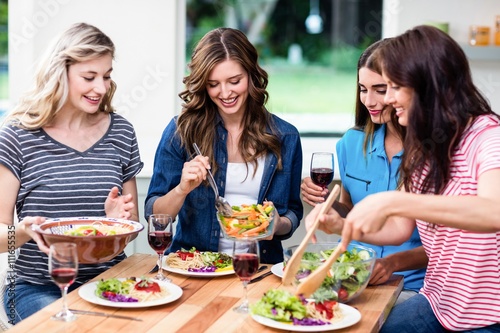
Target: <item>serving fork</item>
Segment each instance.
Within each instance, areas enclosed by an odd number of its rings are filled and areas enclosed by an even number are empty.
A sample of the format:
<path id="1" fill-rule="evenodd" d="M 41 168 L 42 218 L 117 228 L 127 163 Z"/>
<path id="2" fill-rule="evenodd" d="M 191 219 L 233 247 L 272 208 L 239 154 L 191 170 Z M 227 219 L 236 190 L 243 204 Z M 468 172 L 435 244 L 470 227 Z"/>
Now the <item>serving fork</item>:
<path id="1" fill-rule="evenodd" d="M 228 201 L 223 197 L 219 195 L 218 189 L 213 176 L 210 170 L 211 169 L 207 169 L 208 177 L 207 177 L 210 184 L 215 194 L 215 205 L 218 212 L 224 216 L 232 216 L 232 208 Z M 203 156 L 197 144 L 193 142 L 193 146 L 197 155 Z"/>

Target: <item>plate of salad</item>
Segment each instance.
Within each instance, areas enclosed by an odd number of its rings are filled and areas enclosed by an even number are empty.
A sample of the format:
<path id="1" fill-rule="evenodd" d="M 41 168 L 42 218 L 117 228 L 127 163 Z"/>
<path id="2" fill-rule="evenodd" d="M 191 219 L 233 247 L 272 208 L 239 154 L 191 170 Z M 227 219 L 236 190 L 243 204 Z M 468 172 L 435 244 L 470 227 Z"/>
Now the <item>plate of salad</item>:
<path id="1" fill-rule="evenodd" d="M 252 319 L 261 324 L 269 327 L 288 331 L 301 332 L 320 332 L 340 329 L 352 326 L 359 322 L 361 318 L 360 312 L 354 308 L 348 305 L 329 300 L 307 300 L 296 296 L 285 290 L 275 289 L 271 289 L 257 302 L 250 306 Z"/>
<path id="2" fill-rule="evenodd" d="M 198 251 L 194 246 L 189 250 L 182 249 L 171 253 L 164 257 L 163 269 L 169 272 L 187 276 L 202 277 L 214 277 L 235 274 L 232 264 L 232 257 L 225 253 L 206 251 Z"/>
<path id="3" fill-rule="evenodd" d="M 179 286 L 169 282 L 154 280 L 155 279 L 128 277 L 130 278 L 117 278 L 103 279 L 88 283 L 79 288 L 78 293 L 81 298 L 91 303 L 104 306 L 126 308 L 137 308 L 148 307 L 166 304 L 174 301 L 180 298 L 183 292 Z"/>

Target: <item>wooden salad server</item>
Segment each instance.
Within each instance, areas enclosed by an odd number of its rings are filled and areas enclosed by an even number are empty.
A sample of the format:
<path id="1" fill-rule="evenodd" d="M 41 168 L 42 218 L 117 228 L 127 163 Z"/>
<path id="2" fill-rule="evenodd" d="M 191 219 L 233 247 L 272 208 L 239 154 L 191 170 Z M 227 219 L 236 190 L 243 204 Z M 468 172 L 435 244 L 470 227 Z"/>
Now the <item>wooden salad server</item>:
<path id="1" fill-rule="evenodd" d="M 344 252 L 339 244 L 335 250 L 323 264 L 315 270 L 300 283 L 297 287 L 295 291 L 295 295 L 301 295 L 306 298 L 307 298 L 311 295 L 320 287 L 328 272 L 339 256 L 341 254 Z"/>
<path id="2" fill-rule="evenodd" d="M 302 256 L 308 244 L 310 239 L 313 235 L 317 228 L 319 224 L 319 218 L 332 206 L 340 191 L 340 187 L 337 183 L 328 196 L 326 201 L 322 205 L 320 211 L 311 227 L 308 231 L 298 247 L 297 248 L 290 259 L 286 264 L 283 274 L 282 279 L 282 283 L 284 286 L 288 286 L 292 285 L 296 274 L 300 266 L 301 262 Z"/>

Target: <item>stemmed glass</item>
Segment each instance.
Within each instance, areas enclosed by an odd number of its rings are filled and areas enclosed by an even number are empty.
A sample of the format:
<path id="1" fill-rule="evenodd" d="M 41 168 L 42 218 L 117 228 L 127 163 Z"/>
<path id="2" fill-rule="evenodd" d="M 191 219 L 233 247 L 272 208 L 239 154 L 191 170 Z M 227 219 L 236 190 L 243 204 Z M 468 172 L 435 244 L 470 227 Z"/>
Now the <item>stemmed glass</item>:
<path id="1" fill-rule="evenodd" d="M 312 154 L 310 170 L 310 174 L 312 182 L 315 184 L 322 187 L 323 189 L 327 189 L 328 185 L 332 182 L 334 174 L 334 154 L 327 152 L 316 152 Z"/>
<path id="2" fill-rule="evenodd" d="M 173 220 L 171 216 L 167 214 L 153 214 L 149 216 L 148 225 L 148 242 L 152 249 L 157 253 L 159 257 L 158 270 L 158 274 L 154 278 L 158 280 L 168 282 L 172 282 L 171 279 L 163 275 L 162 264 L 163 266 L 163 258 L 165 250 L 171 245 L 173 232 L 172 229 L 172 224 Z"/>
<path id="3" fill-rule="evenodd" d="M 62 310 L 50 318 L 57 320 L 69 322 L 76 319 L 76 315 L 69 311 L 67 304 L 66 297 L 69 286 L 73 283 L 77 275 L 78 269 L 78 261 L 77 246 L 73 243 L 62 242 L 53 244 L 50 246 L 49 257 L 49 273 L 54 281 L 61 289 L 63 305 Z"/>
<path id="4" fill-rule="evenodd" d="M 253 275 L 257 272 L 259 265 L 259 244 L 257 240 L 253 239 L 243 239 L 234 242 L 233 247 L 233 267 L 236 274 L 242 282 L 243 284 L 245 294 L 245 298 L 242 304 L 237 307 L 233 308 L 233 310 L 239 313 L 248 313 L 249 311 L 247 291 L 247 286 Z"/>

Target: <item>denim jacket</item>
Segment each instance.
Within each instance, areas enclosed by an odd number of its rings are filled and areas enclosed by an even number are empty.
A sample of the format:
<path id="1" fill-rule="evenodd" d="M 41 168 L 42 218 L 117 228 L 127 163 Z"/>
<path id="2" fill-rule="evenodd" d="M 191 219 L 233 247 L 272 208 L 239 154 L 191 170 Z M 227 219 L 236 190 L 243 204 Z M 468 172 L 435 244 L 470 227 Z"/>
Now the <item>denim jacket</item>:
<path id="1" fill-rule="evenodd" d="M 258 202 L 262 203 L 265 199 L 273 202 L 280 216 L 289 218 L 292 223 L 292 228 L 290 232 L 284 235 L 275 235 L 272 240 L 260 241 L 260 262 L 271 264 L 283 261 L 283 249 L 281 241 L 290 238 L 299 225 L 303 215 L 303 208 L 300 196 L 300 190 L 302 167 L 302 149 L 299 134 L 296 128 L 275 115 L 271 115 L 281 141 L 282 169 L 277 171 L 277 157 L 271 153 L 266 156 L 263 176 L 259 193 Z M 173 252 L 181 248 L 188 249 L 194 246 L 201 251 L 218 251 L 220 227 L 216 217 L 215 196 L 212 189 L 202 184 L 188 194 L 182 207 L 177 217 L 177 225 L 172 245 L 168 251 Z M 153 211 L 153 205 L 156 200 L 167 193 L 179 184 L 184 163 L 190 159 L 189 153 L 181 146 L 180 139 L 176 133 L 176 123 L 177 117 L 174 117 L 164 131 L 155 155 L 153 174 L 145 203 L 145 213 L 146 219 Z M 214 176 L 220 195 L 224 197 L 227 166 L 227 146 L 226 142 L 228 134 L 220 117 L 216 123 L 217 139 L 214 145 L 214 154 L 219 167 Z"/>

